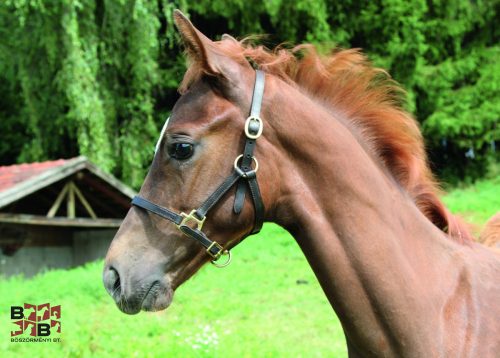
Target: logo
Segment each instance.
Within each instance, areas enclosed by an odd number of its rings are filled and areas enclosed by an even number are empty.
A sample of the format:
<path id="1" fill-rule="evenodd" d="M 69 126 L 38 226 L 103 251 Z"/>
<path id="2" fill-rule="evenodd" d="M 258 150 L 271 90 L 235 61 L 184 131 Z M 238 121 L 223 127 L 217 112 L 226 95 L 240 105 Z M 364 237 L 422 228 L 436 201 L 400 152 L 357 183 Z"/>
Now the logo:
<path id="1" fill-rule="evenodd" d="M 60 342 L 60 338 L 50 338 L 48 337 L 61 334 L 61 305 L 52 306 L 48 303 L 36 305 L 25 303 L 23 306 L 11 306 L 11 316 L 12 324 L 15 326 L 11 332 L 11 342 Z"/>

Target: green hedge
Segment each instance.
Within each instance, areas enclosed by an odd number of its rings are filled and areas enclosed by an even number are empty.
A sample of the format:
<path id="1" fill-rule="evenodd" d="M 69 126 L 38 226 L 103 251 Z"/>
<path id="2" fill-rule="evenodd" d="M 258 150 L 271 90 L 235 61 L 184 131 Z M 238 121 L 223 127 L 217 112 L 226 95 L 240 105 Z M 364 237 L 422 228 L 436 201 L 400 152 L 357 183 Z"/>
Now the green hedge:
<path id="1" fill-rule="evenodd" d="M 454 179 L 475 178 L 484 174 L 489 162 L 498 160 L 498 151 L 493 150 L 500 140 L 499 125 L 500 27 L 496 24 L 500 11 L 500 1 L 370 0 L 344 1 L 308 0 L 276 0 L 260 1 L 224 0 L 188 2 L 183 0 L 3 0 L 0 4 L 0 164 L 83 155 L 135 187 L 139 186 L 151 159 L 153 147 L 161 125 L 177 97 L 176 87 L 184 71 L 184 59 L 178 46 L 177 37 L 172 21 L 172 12 L 177 7 L 189 13 L 195 24 L 213 39 L 225 32 L 241 37 L 253 33 L 270 34 L 264 41 L 269 47 L 282 42 L 309 42 L 363 48 L 377 65 L 384 67 L 408 90 L 408 107 L 421 122 L 432 160 L 441 174 Z"/>

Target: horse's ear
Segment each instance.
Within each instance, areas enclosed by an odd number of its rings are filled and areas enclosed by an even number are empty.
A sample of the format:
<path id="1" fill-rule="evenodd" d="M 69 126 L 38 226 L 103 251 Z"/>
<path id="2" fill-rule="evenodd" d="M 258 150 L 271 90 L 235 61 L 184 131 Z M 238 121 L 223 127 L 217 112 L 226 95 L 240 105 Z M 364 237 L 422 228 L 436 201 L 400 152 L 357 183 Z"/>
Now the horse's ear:
<path id="1" fill-rule="evenodd" d="M 237 39 L 232 36 L 228 34 L 224 34 L 221 36 L 221 40 L 226 40 L 231 41 L 237 43 L 239 43 Z"/>
<path id="2" fill-rule="evenodd" d="M 174 20 L 186 48 L 191 59 L 200 63 L 204 71 L 209 75 L 220 76 L 230 79 L 234 73 L 236 63 L 231 59 L 225 55 L 218 49 L 216 44 L 199 31 L 181 11 L 175 9 L 174 14 Z"/>

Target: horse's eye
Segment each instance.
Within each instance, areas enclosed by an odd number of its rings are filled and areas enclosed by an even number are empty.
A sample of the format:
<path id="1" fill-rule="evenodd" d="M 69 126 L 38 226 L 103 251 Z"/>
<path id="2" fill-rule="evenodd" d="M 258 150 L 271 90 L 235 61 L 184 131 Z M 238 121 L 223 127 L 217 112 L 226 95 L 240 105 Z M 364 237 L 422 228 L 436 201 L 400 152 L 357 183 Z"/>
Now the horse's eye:
<path id="1" fill-rule="evenodd" d="M 180 160 L 185 160 L 189 158 L 193 155 L 194 149 L 193 144 L 189 143 L 175 143 L 170 146 L 169 145 L 168 152 L 170 157 Z"/>

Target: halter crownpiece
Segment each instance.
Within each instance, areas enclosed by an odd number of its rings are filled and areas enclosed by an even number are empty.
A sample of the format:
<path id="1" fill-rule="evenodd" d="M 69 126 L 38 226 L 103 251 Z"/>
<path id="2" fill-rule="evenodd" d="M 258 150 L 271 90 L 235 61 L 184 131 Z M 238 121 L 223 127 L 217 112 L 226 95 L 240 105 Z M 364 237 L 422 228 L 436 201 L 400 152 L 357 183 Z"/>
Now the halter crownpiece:
<path id="1" fill-rule="evenodd" d="M 231 262 L 231 253 L 216 242 L 211 240 L 201 231 L 208 212 L 228 191 L 232 187 L 237 184 L 233 209 L 235 214 L 241 213 L 244 204 L 247 187 L 249 188 L 255 212 L 254 225 L 251 234 L 256 234 L 261 230 L 264 219 L 264 208 L 256 174 L 259 166 L 257 160 L 253 155 L 256 140 L 261 136 L 263 129 L 263 124 L 260 114 L 265 85 L 265 73 L 256 69 L 256 77 L 254 85 L 250 115 L 246 120 L 244 130 L 246 138 L 243 154 L 239 155 L 234 162 L 234 170 L 214 192 L 202 203 L 198 209 L 194 209 L 188 214 L 182 212 L 179 214 L 136 195 L 132 201 L 133 205 L 155 214 L 174 223 L 182 233 L 191 238 L 196 240 L 204 246 L 208 255 L 212 257 L 211 262 L 218 267 L 225 267 Z M 155 154 L 167 128 L 169 118 L 164 125 L 158 142 L 155 149 Z M 224 255 L 228 255 L 227 261 L 218 265 L 217 260 Z M 255 168 L 251 167 L 255 162 Z"/>

